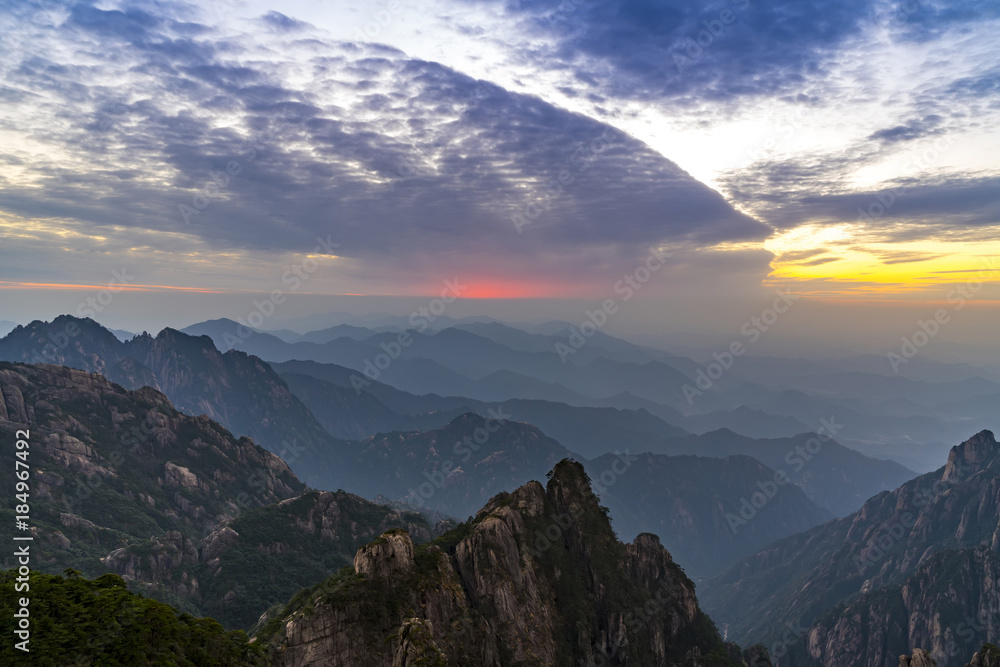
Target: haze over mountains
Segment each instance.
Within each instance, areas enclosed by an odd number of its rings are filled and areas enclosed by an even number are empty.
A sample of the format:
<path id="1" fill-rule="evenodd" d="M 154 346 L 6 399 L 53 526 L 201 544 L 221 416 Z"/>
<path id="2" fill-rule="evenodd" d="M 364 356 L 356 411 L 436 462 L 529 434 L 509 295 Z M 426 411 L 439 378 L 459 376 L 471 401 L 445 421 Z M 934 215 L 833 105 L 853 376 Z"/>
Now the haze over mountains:
<path id="1" fill-rule="evenodd" d="M 378 330 L 344 324 L 311 336 L 291 343 L 264 332 L 256 332 L 228 319 L 187 326 L 185 332 L 209 335 L 220 352 L 235 348 L 255 355 L 281 369 L 314 376 L 323 373 L 279 365 L 293 360 L 332 364 L 352 371 L 338 376 L 333 384 L 385 398 L 379 383 L 412 394 L 464 398 L 466 403 L 532 399 L 582 407 L 607 407 L 646 411 L 678 429 L 701 434 L 724 428 L 752 437 L 769 438 L 789 437 L 818 429 L 820 420 L 835 417 L 843 426 L 837 440 L 872 457 L 894 459 L 912 470 L 930 470 L 952 442 L 972 430 L 989 427 L 991 401 L 1000 395 L 1000 382 L 989 372 L 962 365 L 917 360 L 900 376 L 852 369 L 866 366 L 862 358 L 831 362 L 742 356 L 707 390 L 698 389 L 711 365 L 598 333 L 563 363 L 555 346 L 568 343 L 569 326 L 553 322 L 546 333 L 531 333 L 497 322 L 460 323 L 439 331 L 407 331 L 385 323 Z M 461 401 L 427 402 L 417 413 L 460 409 Z M 332 427 L 332 433 L 343 438 L 371 435 L 378 430 L 343 427 Z M 383 346 L 399 352 L 383 370 L 373 364 L 389 359 Z M 404 332 L 410 337 L 408 346 L 398 346 L 397 338 Z M 140 360 L 139 342 L 129 340 L 135 351 L 130 358 Z M 383 419 L 385 428 L 408 427 Z M 98 346 L 114 346 L 114 341 L 104 340 Z M 109 373 L 120 373 L 113 363 Z"/>
<path id="2" fill-rule="evenodd" d="M 504 504 L 496 499 L 575 460 L 619 540 L 644 544 L 653 533 L 678 565 L 699 583 L 700 598 L 713 619 L 744 646 L 763 641 L 780 665 L 888 665 L 892 656 L 921 645 L 935 656 L 966 655 L 951 645 L 961 631 L 964 651 L 994 640 L 1000 625 L 988 616 L 1000 597 L 995 585 L 998 507 L 992 476 L 1000 449 L 987 429 L 950 452 L 947 467 L 922 476 L 891 459 L 871 458 L 843 434 L 881 432 L 896 424 L 944 438 L 952 427 L 991 419 L 990 400 L 999 385 L 961 365 L 942 365 L 939 380 L 883 376 L 795 359 L 745 358 L 747 378 L 703 404 L 676 398 L 704 366 L 690 359 L 605 336 L 582 347 L 589 357 L 560 361 L 555 345 L 566 339 L 555 323 L 534 333 L 496 322 L 460 323 L 437 332 L 346 326 L 280 338 L 218 322 L 121 337 L 91 320 L 64 316 L 17 327 L 0 340 L 0 425 L 30 424 L 45 440 L 40 452 L 39 552 L 49 572 L 72 567 L 91 577 L 112 571 L 140 590 L 185 611 L 213 616 L 232 628 L 256 628 L 271 645 L 285 651 L 332 651 L 322 630 L 300 630 L 294 593 L 350 565 L 368 572 L 353 553 L 389 529 L 406 530 L 406 541 L 382 537 L 403 555 L 469 519 L 437 551 L 461 560 L 467 531 Z M 983 618 L 950 634 L 906 626 L 906 612 L 930 618 L 947 597 L 949 618 Z M 433 613 L 426 621 L 391 619 L 417 641 L 456 651 L 454 639 L 435 630 Z M 843 638 L 875 616 L 886 633 L 855 642 Z M 901 459 L 920 461 L 938 448 L 930 437 Z M 788 624 L 803 628 L 800 643 L 785 641 Z M 523 539 L 550 544 L 543 525 Z M 242 333 L 244 337 L 223 352 L 215 342 Z M 898 445 L 867 445 L 868 451 L 905 451 Z M 483 656 L 495 655 L 488 638 L 478 635 Z M 940 574 L 955 569 L 962 577 L 947 586 Z M 363 632 L 389 633 L 390 625 L 377 625 Z M 890 548 L 878 547 L 882 534 L 893 536 Z M 342 590 L 344 574 L 324 586 Z M 275 357 L 269 360 L 243 350 L 244 346 Z M 411 344 L 391 347 L 405 333 Z M 897 537 L 893 520 L 907 528 Z M 956 599 L 968 587 L 980 592 Z"/>

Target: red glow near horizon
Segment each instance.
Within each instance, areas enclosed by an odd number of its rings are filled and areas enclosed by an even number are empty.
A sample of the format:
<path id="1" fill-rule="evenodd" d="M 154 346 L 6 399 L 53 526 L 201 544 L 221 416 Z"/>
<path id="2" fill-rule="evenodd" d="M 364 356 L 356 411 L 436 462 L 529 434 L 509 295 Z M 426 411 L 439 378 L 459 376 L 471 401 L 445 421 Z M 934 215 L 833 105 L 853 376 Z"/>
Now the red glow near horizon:
<path id="1" fill-rule="evenodd" d="M 570 296 L 579 291 L 579 287 L 574 288 L 563 284 L 544 283 L 536 281 L 527 281 L 493 280 L 487 279 L 464 282 L 460 280 L 459 283 L 464 287 L 459 294 L 460 298 L 467 299 L 516 299 L 539 298 L 554 298 Z"/>

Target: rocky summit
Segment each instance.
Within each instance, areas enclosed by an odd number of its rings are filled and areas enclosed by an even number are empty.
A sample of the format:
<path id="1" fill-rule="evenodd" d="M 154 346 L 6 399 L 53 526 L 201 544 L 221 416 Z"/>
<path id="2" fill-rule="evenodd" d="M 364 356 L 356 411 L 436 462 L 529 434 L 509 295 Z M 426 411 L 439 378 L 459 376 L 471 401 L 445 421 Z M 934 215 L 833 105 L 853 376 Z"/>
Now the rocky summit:
<path id="1" fill-rule="evenodd" d="M 769 666 L 771 662 L 762 646 L 745 651 L 724 642 L 711 620 L 699 608 L 693 584 L 653 534 L 643 534 L 627 545 L 617 539 L 580 463 L 566 459 L 554 466 L 546 486 L 533 481 L 510 493 L 497 494 L 470 520 L 429 544 L 415 545 L 405 530 L 390 531 L 358 551 L 353 565 L 315 587 L 301 592 L 285 607 L 262 618 L 254 640 L 266 645 L 273 663 L 284 667 L 378 665 L 468 665 L 484 666 L 528 665 Z"/>

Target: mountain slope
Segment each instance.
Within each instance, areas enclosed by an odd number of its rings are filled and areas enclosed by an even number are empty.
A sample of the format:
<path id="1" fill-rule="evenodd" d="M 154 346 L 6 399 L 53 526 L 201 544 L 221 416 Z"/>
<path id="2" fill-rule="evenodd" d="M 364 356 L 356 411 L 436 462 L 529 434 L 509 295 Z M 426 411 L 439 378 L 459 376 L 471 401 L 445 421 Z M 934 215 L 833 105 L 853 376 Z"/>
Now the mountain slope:
<path id="1" fill-rule="evenodd" d="M 328 433 L 338 438 L 360 440 L 379 433 L 397 430 L 421 430 L 441 427 L 460 414 L 467 411 L 469 407 L 465 406 L 444 412 L 436 411 L 426 415 L 401 415 L 391 410 L 370 393 L 332 384 L 308 375 L 293 373 L 283 373 L 281 377 L 295 396 L 301 400 Z"/>
<path id="2" fill-rule="evenodd" d="M 984 641 L 995 641 L 1000 632 L 1000 554 L 986 547 L 936 552 L 899 585 L 888 586 L 863 595 L 824 614 L 811 627 L 805 641 L 794 646 L 789 657 L 796 664 L 817 664 L 826 667 L 841 665 L 866 665 L 874 667 L 896 667 L 898 656 L 913 647 L 923 647 L 939 665 L 965 662 Z"/>
<path id="3" fill-rule="evenodd" d="M 341 415 L 333 407 L 343 405 L 345 413 L 378 416 L 382 421 L 373 420 L 368 427 L 392 423 L 391 429 L 433 428 L 460 410 L 473 410 L 486 417 L 491 410 L 512 419 L 531 423 L 572 451 L 586 458 L 594 458 L 612 451 L 651 452 L 672 456 L 689 455 L 724 458 L 733 455 L 752 456 L 774 470 L 781 470 L 818 505 L 839 517 L 855 511 L 870 497 L 880 491 L 893 489 L 917 475 L 897 463 L 870 458 L 831 439 L 817 440 L 814 434 L 801 433 L 791 438 L 755 439 L 724 429 L 696 436 L 684 434 L 680 429 L 644 408 L 628 409 L 573 406 L 553 401 L 513 399 L 497 403 L 487 403 L 467 398 L 432 395 L 415 396 L 374 380 L 359 393 L 350 388 L 351 370 L 339 366 L 305 361 L 295 361 L 274 365 L 287 381 L 302 388 L 304 402 L 317 414 L 332 422 Z M 388 408 L 397 412 L 438 412 L 419 419 L 401 417 L 396 421 L 388 420 L 384 411 L 370 406 L 369 392 Z M 327 386 L 295 378 L 287 373 L 307 375 L 335 386 Z M 828 423 L 836 436 L 841 425 L 827 415 L 817 424 Z M 338 421 L 329 427 L 346 428 Z"/>
<path id="4" fill-rule="evenodd" d="M 355 551 L 363 544 L 392 528 L 406 529 L 417 541 L 425 542 L 432 538 L 432 530 L 419 514 L 372 503 L 347 492 L 313 492 L 281 502 L 250 510 L 198 540 L 192 540 L 176 533 L 168 533 L 144 542 L 113 550 L 102 562 L 107 568 L 151 593 L 180 607 L 211 616 L 231 628 L 250 628 L 268 607 L 288 599 L 296 591 L 336 572 L 352 561 Z"/>
<path id="5" fill-rule="evenodd" d="M 332 434 L 342 437 L 365 437 L 344 435 L 367 429 L 366 437 L 380 431 L 437 428 L 462 412 L 473 411 L 487 417 L 490 412 L 506 414 L 519 421 L 527 421 L 583 456 L 594 457 L 616 449 L 630 448 L 639 452 L 651 447 L 649 441 L 685 435 L 684 431 L 642 409 L 637 410 L 595 407 L 580 407 L 554 401 L 521 398 L 490 402 L 458 396 L 443 397 L 436 394 L 415 395 L 376 381 L 358 391 L 351 384 L 351 376 L 357 373 L 338 365 L 301 361 L 272 364 L 296 394 Z M 345 424 L 344 417 L 356 418 L 356 422 Z M 308 376 L 317 381 L 310 382 L 303 376 Z"/>
<path id="6" fill-rule="evenodd" d="M 560 460 L 572 454 L 567 449 L 532 425 L 495 419 L 486 419 L 473 413 L 465 413 L 442 428 L 430 431 L 380 434 L 356 444 L 355 453 L 342 464 L 355 472 L 345 484 L 344 489 L 369 497 L 394 491 L 397 500 L 404 500 L 417 507 L 425 507 L 460 517 L 472 515 L 487 499 L 505 488 L 514 488 L 542 474 Z"/>
<path id="7" fill-rule="evenodd" d="M 124 345 L 126 353 L 153 372 L 161 388 L 180 410 L 208 415 L 238 433 L 249 435 L 273 452 L 280 453 L 308 484 L 319 466 L 324 470 L 323 452 L 331 447 L 331 438 L 308 410 L 288 388 L 284 381 L 263 361 L 238 351 L 219 352 L 207 336 L 194 337 L 166 328 L 155 337 L 143 333 Z"/>
<path id="8" fill-rule="evenodd" d="M 256 635 L 278 665 L 299 666 L 322 660 L 329 665 L 512 665 L 577 664 L 707 665 L 726 666 L 771 664 L 758 650 L 745 655 L 724 643 L 709 619 L 698 608 L 693 585 L 652 535 L 644 535 L 628 546 L 616 539 L 580 465 L 564 460 L 553 469 L 546 489 L 536 482 L 494 497 L 474 518 L 427 547 L 415 547 L 404 532 L 390 532 L 358 551 L 353 567 L 299 595 L 263 623 Z M 536 536 L 551 536 L 543 545 Z"/>
<path id="9" fill-rule="evenodd" d="M 237 439 L 208 417 L 191 417 L 178 412 L 162 394 L 149 388 L 130 392 L 98 375 L 64 367 L 0 363 L 0 437 L 13 444 L 18 429 L 29 429 L 34 567 L 54 574 L 70 567 L 95 577 L 111 570 L 145 592 L 194 614 L 210 614 L 230 627 L 248 627 L 271 605 L 348 564 L 357 548 L 391 527 L 407 528 L 416 539 L 430 540 L 431 529 L 420 515 L 371 502 L 344 492 L 308 492 L 283 461 L 246 438 Z M 0 492 L 13 499 L 15 479 L 11 474 L 0 479 Z M 0 508 L 0 518 L 13 526 L 14 510 Z M 10 553 L 2 558 L 4 568 L 18 565 Z"/>
<path id="10" fill-rule="evenodd" d="M 260 665 L 263 657 L 261 648 L 249 643 L 243 631 L 227 632 L 213 619 L 191 617 L 161 603 L 130 592 L 124 580 L 109 573 L 92 580 L 80 577 L 78 572 L 68 571 L 66 577 L 33 572 L 29 581 L 31 588 L 30 617 L 34 630 L 31 635 L 27 654 L 16 648 L 15 641 L 5 641 L 0 648 L 0 663 L 7 665 L 211 665 L 221 667 Z M 15 569 L 0 573 L 0 606 L 11 611 L 26 593 L 19 586 Z M 6 637 L 16 637 L 17 618 L 6 612 L 0 622 L 0 629 Z"/>
<path id="11" fill-rule="evenodd" d="M 51 322 L 33 321 L 27 325 L 17 327 L 0 340 L 0 360 L 37 364 L 42 363 L 60 365 L 100 374 L 129 389 L 137 389 L 145 385 L 159 389 L 154 373 L 126 353 L 123 343 L 113 333 L 90 318 L 78 318 L 67 315 L 60 315 Z"/>
<path id="12" fill-rule="evenodd" d="M 164 395 L 148 387 L 132 393 L 98 375 L 58 366 L 0 363 L 0 430 L 5 440 L 13 443 L 16 430 L 28 427 L 32 480 L 32 524 L 37 532 L 35 565 L 54 572 L 70 567 L 94 574 L 105 571 L 99 560 L 117 546 L 146 540 L 152 535 L 173 531 L 191 538 L 200 537 L 248 509 L 286 499 L 304 491 L 304 486 L 281 460 L 246 438 L 237 439 L 216 423 L 177 412 Z M 0 493 L 14 497 L 14 476 L 0 478 Z M 13 525 L 13 511 L 4 507 L 0 512 Z"/>
<path id="13" fill-rule="evenodd" d="M 728 623 L 737 638 L 751 637 L 768 643 L 780 640 L 788 627 L 807 628 L 825 612 L 865 594 L 875 594 L 903 583 L 939 551 L 987 549 L 996 553 L 1000 548 L 1000 446 L 990 431 L 984 431 L 952 449 L 946 466 L 909 482 L 894 491 L 877 495 L 853 514 L 770 545 L 760 552 L 738 562 L 726 572 L 708 581 L 702 586 L 703 602 L 717 620 Z M 936 569 L 933 575 L 947 583 L 948 572 Z M 904 615 L 893 617 L 904 627 L 909 624 Z M 997 581 L 989 582 L 991 596 L 996 593 Z M 978 634 L 973 639 L 980 643 L 989 639 Z"/>
<path id="14" fill-rule="evenodd" d="M 799 488 L 791 484 L 778 485 L 773 482 L 775 472 L 748 456 L 731 456 L 724 459 L 687 456 L 669 457 L 647 453 L 631 457 L 627 468 L 616 462 L 615 455 L 606 455 L 587 463 L 587 469 L 601 488 L 607 480 L 613 482 L 599 492 L 602 503 L 609 507 L 616 532 L 623 540 L 644 532 L 657 533 L 678 562 L 695 578 L 718 573 L 741 557 L 754 552 L 772 542 L 828 521 L 832 516 L 812 503 Z M 607 474 L 622 469 L 621 474 Z"/>

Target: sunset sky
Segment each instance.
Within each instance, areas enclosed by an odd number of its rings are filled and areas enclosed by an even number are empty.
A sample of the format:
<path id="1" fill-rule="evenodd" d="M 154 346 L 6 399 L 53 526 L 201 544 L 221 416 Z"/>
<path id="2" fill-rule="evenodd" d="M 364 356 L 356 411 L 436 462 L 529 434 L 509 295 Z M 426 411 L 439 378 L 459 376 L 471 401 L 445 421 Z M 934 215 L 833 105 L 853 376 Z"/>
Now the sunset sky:
<path id="1" fill-rule="evenodd" d="M 818 303 L 913 304 L 916 313 L 974 279 L 977 309 L 1000 304 L 1000 8 L 994 1 L 750 0 L 465 0 L 342 2 L 4 2 L 0 12 L 0 321 L 51 318 L 126 270 L 131 290 L 107 314 L 115 326 L 185 325 L 212 311 L 232 317 L 253 294 L 295 290 L 303 298 L 288 315 L 347 308 L 386 309 L 387 299 L 432 297 L 447 279 L 461 278 L 465 300 L 536 300 L 523 317 L 572 317 L 582 304 L 605 298 L 654 251 L 670 257 L 642 289 L 645 315 L 626 318 L 634 330 L 667 326 L 677 330 L 732 326 L 706 303 L 745 303 L 750 313 L 779 288 L 790 288 Z M 687 321 L 666 323 L 670 307 Z"/>

